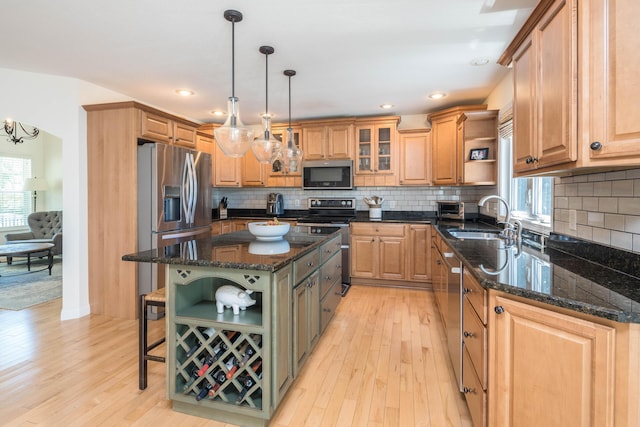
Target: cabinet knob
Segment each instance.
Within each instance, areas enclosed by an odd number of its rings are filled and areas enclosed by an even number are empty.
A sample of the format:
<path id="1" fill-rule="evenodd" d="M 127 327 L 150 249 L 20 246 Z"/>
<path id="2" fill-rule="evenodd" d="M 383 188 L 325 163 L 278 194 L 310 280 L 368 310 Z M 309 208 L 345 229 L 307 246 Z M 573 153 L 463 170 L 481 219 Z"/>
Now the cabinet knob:
<path id="1" fill-rule="evenodd" d="M 472 292 L 473 290 L 470 288 L 463 288 L 463 292 L 464 294 L 468 294 Z"/>
<path id="2" fill-rule="evenodd" d="M 313 262 L 311 261 L 307 263 L 308 267 L 312 267 L 313 266 Z"/>
<path id="3" fill-rule="evenodd" d="M 603 144 L 598 141 L 595 141 L 590 144 L 590 146 L 591 150 L 596 151 L 601 149 Z"/>
<path id="4" fill-rule="evenodd" d="M 475 389 L 473 388 L 467 387 L 463 387 L 463 393 L 467 394 L 471 393 L 475 393 Z"/>
<path id="5" fill-rule="evenodd" d="M 474 337 L 474 333 L 466 331 L 465 332 L 464 330 L 463 335 L 465 338 L 469 338 Z"/>
<path id="6" fill-rule="evenodd" d="M 495 313 L 498 314 L 503 314 L 505 310 L 504 309 L 502 306 L 496 306 L 494 309 Z"/>

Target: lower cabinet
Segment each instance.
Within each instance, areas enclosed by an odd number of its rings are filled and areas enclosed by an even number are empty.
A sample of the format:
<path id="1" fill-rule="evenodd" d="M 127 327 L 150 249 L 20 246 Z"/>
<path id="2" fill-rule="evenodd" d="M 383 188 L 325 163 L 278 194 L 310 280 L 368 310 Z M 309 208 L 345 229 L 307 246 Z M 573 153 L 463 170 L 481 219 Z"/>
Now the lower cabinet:
<path id="1" fill-rule="evenodd" d="M 388 224 L 364 222 L 351 224 L 351 247 L 352 253 L 351 274 L 352 278 L 366 278 L 400 280 L 406 280 L 406 232 L 404 224 Z"/>
<path id="2" fill-rule="evenodd" d="M 616 332 L 615 328 L 518 301 L 502 295 L 495 295 L 491 292 L 489 303 L 489 320 L 492 338 L 489 349 L 490 361 L 489 404 L 490 426 L 529 427 L 540 426 L 585 427 L 601 427 L 630 424 L 614 422 L 615 377 Z"/>
<path id="3" fill-rule="evenodd" d="M 301 368 L 315 345 L 319 336 L 320 330 L 320 288 L 318 280 L 318 272 L 315 272 L 304 279 L 294 288 L 293 305 L 293 340 L 294 378 L 299 373 Z"/>

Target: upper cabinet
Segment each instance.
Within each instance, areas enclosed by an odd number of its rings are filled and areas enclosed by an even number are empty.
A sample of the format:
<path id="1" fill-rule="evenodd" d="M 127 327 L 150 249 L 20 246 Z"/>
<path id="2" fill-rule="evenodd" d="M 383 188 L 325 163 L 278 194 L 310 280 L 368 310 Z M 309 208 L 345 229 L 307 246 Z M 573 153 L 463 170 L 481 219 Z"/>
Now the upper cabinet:
<path id="1" fill-rule="evenodd" d="M 466 113 L 486 110 L 486 105 L 471 105 L 450 108 L 430 115 L 429 119 L 432 125 L 431 137 L 432 145 L 432 179 L 434 185 L 461 185 L 466 184 L 464 174 L 464 157 L 467 153 L 464 146 L 465 120 L 462 121 L 463 130 L 459 131 L 462 115 Z M 494 131 L 494 140 L 497 136 L 497 122 Z M 473 181 L 468 184 L 475 184 Z"/>
<path id="2" fill-rule="evenodd" d="M 640 88 L 636 70 L 640 67 L 640 55 L 633 37 L 640 6 L 635 0 L 608 1 L 602 0 L 541 0 L 535 10 L 499 61 L 503 65 L 513 64 L 514 80 L 514 171 L 516 175 L 526 175 L 558 172 L 567 173 L 577 168 L 624 167 L 640 164 L 640 123 L 635 119 L 640 113 L 640 107 L 637 102 Z"/>
<path id="3" fill-rule="evenodd" d="M 174 144 L 189 148 L 196 148 L 196 125 L 190 122 L 159 112 L 154 112 L 144 109 L 141 110 L 140 133 L 142 137 L 167 143 Z"/>
<path id="4" fill-rule="evenodd" d="M 364 119 L 356 121 L 355 132 L 356 141 L 355 158 L 355 170 L 354 185 L 359 186 L 380 186 L 397 185 L 397 161 L 398 151 L 397 124 L 400 117 L 382 117 L 374 119 Z"/>
<path id="5" fill-rule="evenodd" d="M 399 158 L 400 162 L 399 169 L 399 185 L 431 185 L 431 162 L 430 158 L 431 146 L 431 134 L 430 129 L 416 129 L 414 130 L 405 130 L 399 131 Z"/>
<path id="6" fill-rule="evenodd" d="M 323 122 L 305 122 L 302 126 L 302 147 L 304 160 L 344 159 L 348 159 L 352 158 L 352 154 L 354 123 L 353 119 L 345 120 L 334 120 Z"/>

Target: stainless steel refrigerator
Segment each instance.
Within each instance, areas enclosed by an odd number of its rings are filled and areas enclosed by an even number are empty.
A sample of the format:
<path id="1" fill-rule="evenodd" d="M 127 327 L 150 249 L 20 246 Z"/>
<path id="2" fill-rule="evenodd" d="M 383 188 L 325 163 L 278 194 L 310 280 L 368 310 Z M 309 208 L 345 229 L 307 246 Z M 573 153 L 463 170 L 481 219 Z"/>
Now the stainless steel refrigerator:
<path id="1" fill-rule="evenodd" d="M 180 251 L 180 246 L 191 240 L 210 237 L 211 221 L 211 185 L 212 159 L 210 154 L 160 143 L 138 143 L 138 176 L 137 180 L 138 200 L 138 251 L 156 249 L 169 256 Z M 139 295 L 164 287 L 164 265 L 153 263 L 140 263 L 138 267 L 138 289 Z"/>

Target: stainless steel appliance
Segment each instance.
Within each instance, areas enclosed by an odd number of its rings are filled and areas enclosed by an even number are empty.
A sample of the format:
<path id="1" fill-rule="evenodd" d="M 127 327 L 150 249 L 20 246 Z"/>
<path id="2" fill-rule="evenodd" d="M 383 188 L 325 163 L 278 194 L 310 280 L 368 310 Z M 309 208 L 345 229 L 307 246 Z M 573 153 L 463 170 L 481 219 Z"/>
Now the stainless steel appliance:
<path id="1" fill-rule="evenodd" d="M 462 302 L 462 263 L 453 252 L 443 252 L 443 261 L 444 259 L 447 288 L 447 316 L 446 329 L 449 352 L 455 374 L 458 384 L 459 391 L 463 391 L 462 377 L 463 373 L 462 365 L 463 361 L 462 356 L 463 347 L 462 328 Z"/>
<path id="2" fill-rule="evenodd" d="M 342 241 L 341 247 L 342 251 L 342 271 L 343 295 L 346 294 L 351 282 L 350 275 L 350 239 L 349 224 L 355 217 L 356 200 L 353 198 L 309 198 L 307 201 L 308 213 L 307 215 L 297 219 L 297 223 L 310 227 L 310 232 L 317 234 L 326 234 L 333 233 L 336 227 L 340 229 Z"/>
<path id="3" fill-rule="evenodd" d="M 140 139 L 138 147 L 138 172 L 137 179 L 138 201 L 138 251 L 157 249 L 168 255 L 178 251 L 180 246 L 191 240 L 210 236 L 211 212 L 211 184 L 212 163 L 210 154 L 164 144 L 145 142 Z M 154 263 L 140 263 L 138 267 L 138 291 L 140 295 L 164 287 L 164 267 Z"/>
<path id="4" fill-rule="evenodd" d="M 284 214 L 284 206 L 283 195 L 280 193 L 269 193 L 267 199 L 266 213 L 270 215 L 278 216 Z"/>
<path id="5" fill-rule="evenodd" d="M 464 220 L 464 216 L 465 212 L 464 207 L 464 202 L 460 201 L 437 201 L 437 210 L 438 218 L 445 219 Z"/>
<path id="6" fill-rule="evenodd" d="M 302 163 L 302 188 L 305 190 L 331 189 L 353 189 L 353 160 L 343 159 L 345 160 L 318 160 L 306 161 Z"/>

